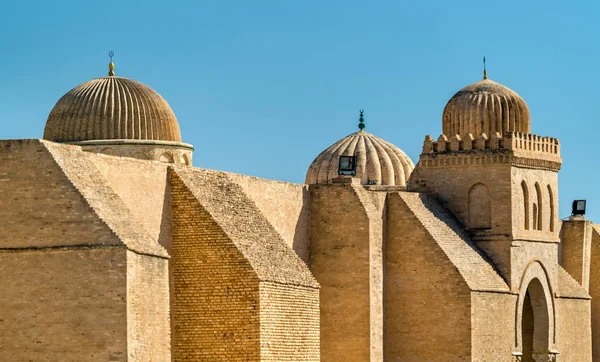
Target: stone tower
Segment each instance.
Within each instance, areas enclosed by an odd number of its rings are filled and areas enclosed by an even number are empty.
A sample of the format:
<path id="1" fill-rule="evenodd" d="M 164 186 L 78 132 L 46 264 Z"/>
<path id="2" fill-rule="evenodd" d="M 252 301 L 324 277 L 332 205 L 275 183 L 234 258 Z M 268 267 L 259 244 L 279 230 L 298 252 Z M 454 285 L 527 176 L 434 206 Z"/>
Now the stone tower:
<path id="1" fill-rule="evenodd" d="M 403 189 L 414 166 L 409 157 L 396 146 L 363 130 L 364 126 L 361 116 L 360 130 L 343 138 L 326 149 L 317 156 L 308 169 L 306 179 L 310 193 L 310 259 L 309 268 L 321 286 L 320 320 L 321 324 L 321 361 L 339 361 L 346 360 L 371 362 L 384 361 L 384 263 L 385 245 L 384 226 L 386 190 Z M 350 176 L 339 176 L 340 157 L 355 157 L 356 174 Z"/>
<path id="2" fill-rule="evenodd" d="M 533 341 L 525 341 L 526 337 L 521 338 L 521 323 L 517 323 L 517 342 L 514 349 L 515 356 L 533 349 L 532 358 L 551 358 L 555 350 L 556 337 L 554 324 L 555 314 L 553 296 L 557 286 L 559 229 L 558 220 L 557 174 L 561 166 L 560 147 L 557 139 L 530 134 L 529 110 L 524 100 L 510 89 L 489 79 L 485 74 L 484 79 L 460 90 L 447 104 L 443 113 L 443 134 L 435 140 L 427 135 L 420 159 L 409 181 L 409 189 L 431 194 L 450 210 L 470 234 L 472 239 L 493 263 L 509 286 L 512 293 L 518 294 L 517 321 L 532 308 L 524 304 L 531 304 L 538 323 L 545 323 L 550 332 L 546 335 L 540 332 L 533 336 Z M 532 342 L 533 346 L 522 346 Z"/>

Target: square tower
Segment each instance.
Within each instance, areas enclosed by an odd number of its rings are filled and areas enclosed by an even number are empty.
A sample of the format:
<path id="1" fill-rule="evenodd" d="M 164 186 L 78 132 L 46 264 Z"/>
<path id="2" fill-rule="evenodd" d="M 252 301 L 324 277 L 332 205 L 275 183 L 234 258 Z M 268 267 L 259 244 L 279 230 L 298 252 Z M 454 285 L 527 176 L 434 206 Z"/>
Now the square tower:
<path id="1" fill-rule="evenodd" d="M 456 217 L 471 234 L 474 241 L 488 256 L 513 288 L 518 288 L 520 275 L 512 276 L 511 270 L 523 270 L 524 266 L 515 268 L 516 264 L 525 264 L 534 256 L 549 260 L 556 260 L 556 245 L 559 241 L 557 173 L 561 166 L 560 145 L 557 139 L 518 132 L 506 132 L 502 134 L 497 132 L 489 136 L 482 132 L 475 138 L 469 133 L 462 137 L 456 135 L 449 139 L 443 134 L 435 142 L 429 135 L 425 139 L 420 159 L 409 181 L 410 189 L 434 194 Z"/>

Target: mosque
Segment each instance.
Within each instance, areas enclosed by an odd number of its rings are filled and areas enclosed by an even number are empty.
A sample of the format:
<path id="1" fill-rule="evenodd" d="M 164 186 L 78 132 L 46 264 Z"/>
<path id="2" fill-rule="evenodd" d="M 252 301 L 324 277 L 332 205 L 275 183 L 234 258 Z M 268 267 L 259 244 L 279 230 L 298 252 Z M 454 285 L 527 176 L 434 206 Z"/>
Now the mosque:
<path id="1" fill-rule="evenodd" d="M 562 163 L 559 140 L 532 134 L 528 106 L 517 93 L 487 77 L 458 91 L 448 102 L 442 114 L 442 134 L 436 138 L 426 136 L 417 166 L 396 146 L 365 131 L 362 111 L 358 130 L 322 151 L 308 168 L 304 185 L 192 167 L 193 146 L 183 142 L 175 113 L 156 91 L 137 81 L 116 76 L 111 62 L 109 76 L 89 80 L 66 93 L 49 113 L 42 139 L 0 140 L 0 361 L 372 361 L 500 361 L 573 362 L 600 361 L 600 228 L 583 217 L 579 202 L 569 220 L 559 220 L 557 175 Z"/>

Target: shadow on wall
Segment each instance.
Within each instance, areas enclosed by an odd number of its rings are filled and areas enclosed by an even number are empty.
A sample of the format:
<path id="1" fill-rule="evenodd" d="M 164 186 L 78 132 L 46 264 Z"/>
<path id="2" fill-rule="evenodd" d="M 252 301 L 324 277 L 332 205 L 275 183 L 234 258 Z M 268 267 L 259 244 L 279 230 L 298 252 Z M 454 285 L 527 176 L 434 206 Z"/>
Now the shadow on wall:
<path id="1" fill-rule="evenodd" d="M 490 260 L 488 256 L 479 248 L 475 244 L 471 238 L 471 234 L 465 227 L 448 209 L 442 202 L 443 201 L 433 196 L 420 193 L 419 196 L 427 209 L 433 214 L 435 218 L 443 222 L 454 232 L 472 249 L 479 255 L 489 264 L 493 267 L 500 276 L 502 275 L 495 265 Z"/>
<path id="2" fill-rule="evenodd" d="M 292 248 L 301 259 L 309 266 L 310 252 L 309 226 L 310 218 L 310 211 L 309 213 L 310 206 L 309 201 L 310 203 L 309 191 L 308 186 L 304 186 L 302 190 L 302 207 L 295 228 Z"/>
<path id="3" fill-rule="evenodd" d="M 159 244 L 165 248 L 171 256 L 171 224 L 172 220 L 171 207 L 171 196 L 170 194 L 171 190 L 170 185 L 169 174 L 168 169 L 171 167 L 166 167 L 165 172 L 166 184 L 163 199 L 164 200 L 163 204 L 161 221 L 160 230 L 159 234 L 158 239 Z"/>

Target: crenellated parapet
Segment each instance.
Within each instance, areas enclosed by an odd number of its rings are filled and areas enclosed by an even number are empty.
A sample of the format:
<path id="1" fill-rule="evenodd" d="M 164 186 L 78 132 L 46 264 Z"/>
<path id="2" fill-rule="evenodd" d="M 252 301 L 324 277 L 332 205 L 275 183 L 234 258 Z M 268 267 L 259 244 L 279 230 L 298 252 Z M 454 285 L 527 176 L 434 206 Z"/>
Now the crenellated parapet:
<path id="1" fill-rule="evenodd" d="M 450 137 L 442 134 L 435 141 L 430 135 L 426 136 L 419 164 L 423 167 L 460 165 L 467 164 L 510 163 L 520 166 L 527 167 L 547 169 L 559 171 L 562 161 L 560 155 L 560 142 L 555 138 L 538 136 L 534 134 L 517 132 L 507 132 L 502 135 L 497 132 L 490 135 L 482 133 L 475 137 L 469 133 L 463 136 L 455 135 Z"/>

